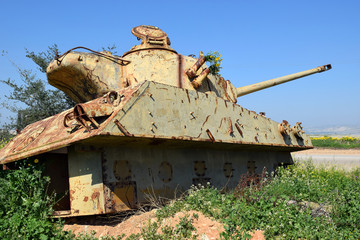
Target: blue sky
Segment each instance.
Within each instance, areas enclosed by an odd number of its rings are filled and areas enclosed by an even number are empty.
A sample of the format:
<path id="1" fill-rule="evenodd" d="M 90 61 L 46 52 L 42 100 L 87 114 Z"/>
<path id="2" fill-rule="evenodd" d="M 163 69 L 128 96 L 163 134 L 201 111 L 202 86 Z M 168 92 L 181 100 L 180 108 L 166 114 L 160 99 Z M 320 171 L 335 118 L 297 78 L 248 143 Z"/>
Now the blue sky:
<path id="1" fill-rule="evenodd" d="M 36 52 L 45 51 L 49 45 L 56 43 L 62 53 L 75 46 L 82 46 L 97 50 L 115 44 L 120 55 L 139 43 L 131 33 L 131 28 L 142 24 L 158 26 L 167 33 L 171 40 L 173 49 L 184 55 L 213 51 L 219 51 L 223 58 L 221 75 L 238 87 L 305 70 L 329 63 L 333 66 L 332 70 L 239 98 L 237 103 L 250 110 L 265 112 L 267 116 L 276 121 L 288 120 L 291 125 L 301 120 L 304 127 L 346 126 L 360 126 L 360 1 L 170 1 L 18 1 L 14 0 L 1 2 L 0 26 L 1 32 L 0 49 L 8 52 L 7 57 L 0 57 L 0 79 L 20 79 L 15 69 L 9 61 L 9 57 L 22 68 L 34 69 L 35 65 L 25 57 L 25 48 Z M 6 109 L 1 108 L 0 124 L 4 122 L 9 114 Z M 1 85 L 0 90 L 0 101 L 5 101 L 4 95 L 10 90 Z M 44 74 L 38 73 L 39 77 L 45 78 Z"/>

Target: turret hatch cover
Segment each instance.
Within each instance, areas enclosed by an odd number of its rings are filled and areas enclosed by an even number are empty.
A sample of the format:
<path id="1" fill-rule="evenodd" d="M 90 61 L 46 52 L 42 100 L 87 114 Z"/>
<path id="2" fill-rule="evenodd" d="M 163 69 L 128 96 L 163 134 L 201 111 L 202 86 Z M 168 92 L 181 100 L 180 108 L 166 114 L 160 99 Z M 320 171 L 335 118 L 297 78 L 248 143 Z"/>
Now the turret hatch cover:
<path id="1" fill-rule="evenodd" d="M 144 39 L 146 39 L 146 37 L 156 40 L 162 40 L 166 38 L 167 38 L 167 34 L 160 29 L 160 28 L 153 26 L 146 25 L 142 25 L 140 26 L 134 27 L 132 30 L 132 34 L 139 38 Z"/>

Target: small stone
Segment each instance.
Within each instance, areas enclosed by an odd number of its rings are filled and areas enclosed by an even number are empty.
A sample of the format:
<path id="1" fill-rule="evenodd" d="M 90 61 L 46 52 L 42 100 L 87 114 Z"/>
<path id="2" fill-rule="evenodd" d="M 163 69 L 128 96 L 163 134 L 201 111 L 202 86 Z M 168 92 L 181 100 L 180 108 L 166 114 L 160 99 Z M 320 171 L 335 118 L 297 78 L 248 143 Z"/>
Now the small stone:
<path id="1" fill-rule="evenodd" d="M 297 202 L 294 200 L 289 200 L 287 203 L 287 205 L 297 205 Z"/>
<path id="2" fill-rule="evenodd" d="M 202 234 L 200 240 L 209 240 L 209 239 L 206 234 Z"/>

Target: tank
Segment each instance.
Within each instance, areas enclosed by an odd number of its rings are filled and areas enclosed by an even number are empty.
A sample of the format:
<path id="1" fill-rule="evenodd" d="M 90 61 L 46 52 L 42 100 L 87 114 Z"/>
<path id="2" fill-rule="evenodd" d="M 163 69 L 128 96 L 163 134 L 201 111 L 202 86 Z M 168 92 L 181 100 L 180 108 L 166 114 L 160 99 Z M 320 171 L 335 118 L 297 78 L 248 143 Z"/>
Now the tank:
<path id="1" fill-rule="evenodd" d="M 291 152 L 313 148 L 310 137 L 305 133 L 299 121 L 292 126 L 286 121 L 279 123 L 272 120 L 263 113 L 258 114 L 237 104 L 238 97 L 299 78 L 331 69 L 331 65 L 326 65 L 302 72 L 238 88 L 221 76 L 211 74 L 202 52 L 198 58 L 181 55 L 174 50 L 166 33 L 157 27 L 141 25 L 132 29 L 132 33 L 142 42 L 120 56 L 112 55 L 109 51 L 97 52 L 81 47 L 74 48 L 56 57 L 48 66 L 47 75 L 49 83 L 67 93 L 77 104 L 71 109 L 29 125 L 0 150 L 0 161 L 4 169 L 12 167 L 13 162 L 28 158 L 45 162 L 46 172 L 51 178 L 50 190 L 54 190 L 62 197 L 55 207 L 55 215 L 65 217 L 115 213 L 132 209 L 153 199 L 171 199 L 186 191 L 192 185 L 209 184 L 215 187 L 229 190 L 236 187 L 241 175 L 247 173 L 255 175 L 264 171 L 273 172 L 278 166 L 292 164 Z M 89 52 L 77 52 L 73 50 L 83 48 Z"/>

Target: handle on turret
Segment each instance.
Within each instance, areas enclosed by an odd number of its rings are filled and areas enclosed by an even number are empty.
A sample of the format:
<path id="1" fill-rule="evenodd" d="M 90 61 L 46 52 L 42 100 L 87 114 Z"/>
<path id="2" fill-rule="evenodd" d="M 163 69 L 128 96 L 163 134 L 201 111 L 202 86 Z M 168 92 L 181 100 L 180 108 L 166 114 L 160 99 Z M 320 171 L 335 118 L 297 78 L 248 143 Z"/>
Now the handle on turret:
<path id="1" fill-rule="evenodd" d="M 243 96 L 248 94 L 254 92 L 274 86 L 287 82 L 300 78 L 316 73 L 318 73 L 326 71 L 331 69 L 332 68 L 331 64 L 327 64 L 329 65 L 324 65 L 316 68 L 300 72 L 277 78 L 246 86 L 237 88 L 236 90 L 237 94 L 237 97 Z"/>

